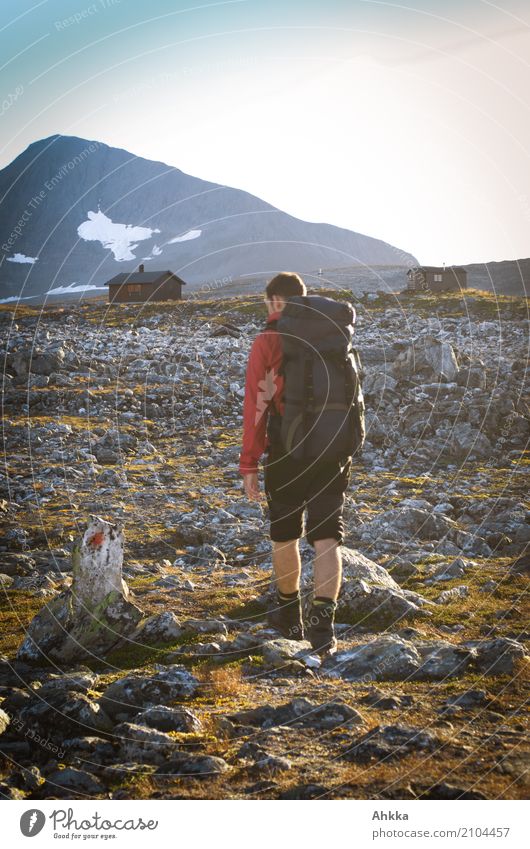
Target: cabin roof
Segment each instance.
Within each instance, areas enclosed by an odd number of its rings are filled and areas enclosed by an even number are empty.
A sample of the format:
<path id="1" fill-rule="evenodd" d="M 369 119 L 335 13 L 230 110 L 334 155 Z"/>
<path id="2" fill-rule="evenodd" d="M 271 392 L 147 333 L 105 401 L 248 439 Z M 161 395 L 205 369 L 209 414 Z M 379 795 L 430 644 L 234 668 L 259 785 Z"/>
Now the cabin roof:
<path id="1" fill-rule="evenodd" d="M 104 284 L 108 286 L 112 285 L 135 284 L 151 284 L 156 283 L 162 279 L 165 279 L 169 276 L 175 279 L 181 284 L 186 285 L 185 281 L 169 270 L 146 272 L 137 270 L 127 273 L 119 273 Z"/>
<path id="2" fill-rule="evenodd" d="M 436 273 L 442 273 L 445 271 L 451 271 L 462 272 L 467 273 L 465 268 L 460 266 L 447 266 L 443 267 L 431 266 L 427 266 L 419 266 L 411 267 L 408 271 L 428 271 Z"/>

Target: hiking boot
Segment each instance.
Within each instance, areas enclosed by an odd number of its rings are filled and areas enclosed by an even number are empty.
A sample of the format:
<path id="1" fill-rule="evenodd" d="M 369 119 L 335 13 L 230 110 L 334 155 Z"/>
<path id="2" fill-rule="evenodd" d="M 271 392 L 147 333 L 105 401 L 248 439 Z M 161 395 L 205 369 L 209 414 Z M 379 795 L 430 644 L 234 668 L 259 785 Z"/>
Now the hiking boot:
<path id="1" fill-rule="evenodd" d="M 300 596 L 290 599 L 285 599 L 278 595 L 275 601 L 269 610 L 267 616 L 268 625 L 279 631 L 283 637 L 292 640 L 304 640 L 304 631 Z"/>
<path id="2" fill-rule="evenodd" d="M 334 620 L 337 603 L 330 600 L 324 603 L 313 603 L 307 623 L 307 638 L 310 642 L 314 651 L 320 654 L 327 655 L 333 654 L 337 648 L 337 642 L 334 629 Z"/>

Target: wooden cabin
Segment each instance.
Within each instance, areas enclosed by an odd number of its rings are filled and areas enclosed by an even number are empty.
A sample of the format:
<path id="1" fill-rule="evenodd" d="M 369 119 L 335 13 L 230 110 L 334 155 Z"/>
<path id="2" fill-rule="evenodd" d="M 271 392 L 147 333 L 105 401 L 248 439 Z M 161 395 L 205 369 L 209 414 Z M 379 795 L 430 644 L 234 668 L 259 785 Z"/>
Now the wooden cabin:
<path id="1" fill-rule="evenodd" d="M 186 282 L 169 270 L 144 272 L 144 264 L 140 264 L 138 271 L 118 274 L 107 282 L 109 289 L 109 303 L 124 303 L 165 301 L 182 299 L 182 287 Z"/>
<path id="2" fill-rule="evenodd" d="M 429 290 L 435 292 L 458 290 L 467 288 L 467 272 L 464 267 L 452 266 L 446 267 L 423 266 L 419 267 L 412 267 L 407 272 L 408 281 L 407 286 L 408 290 L 416 291 L 421 290 Z"/>

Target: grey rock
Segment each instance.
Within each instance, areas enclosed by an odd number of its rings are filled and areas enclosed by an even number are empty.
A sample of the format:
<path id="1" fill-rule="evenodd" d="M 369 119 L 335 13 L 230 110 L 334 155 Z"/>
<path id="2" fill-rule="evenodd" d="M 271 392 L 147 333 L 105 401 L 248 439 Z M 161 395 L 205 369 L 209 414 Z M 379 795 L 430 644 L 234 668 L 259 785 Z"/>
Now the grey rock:
<path id="1" fill-rule="evenodd" d="M 99 732 L 111 732 L 113 724 L 105 711 L 97 702 L 90 699 L 84 693 L 56 689 L 45 693 L 45 697 L 41 697 L 39 692 L 21 710 L 19 714 L 21 720 L 30 727 L 37 725 L 60 735 L 75 733 L 79 734 L 89 730 Z"/>
<path id="2" fill-rule="evenodd" d="M 500 637 L 489 640 L 464 642 L 464 646 L 477 651 L 476 667 L 485 674 L 492 675 L 513 674 L 516 662 L 526 657 L 524 646 L 514 639 Z"/>
<path id="3" fill-rule="evenodd" d="M 192 697 L 197 691 L 199 684 L 196 678 L 181 665 L 173 665 L 166 667 L 156 666 L 157 671 L 151 676 L 139 671 L 131 673 L 109 685 L 102 695 L 100 703 L 109 716 L 116 718 L 127 717 L 137 713 L 141 708 L 154 707 L 179 699 Z"/>
<path id="4" fill-rule="evenodd" d="M 480 430 L 474 427 L 468 422 L 457 423 L 452 429 L 451 434 L 451 445 L 450 450 L 454 457 L 458 459 L 484 459 L 490 457 L 492 450 L 492 444 L 486 435 Z"/>
<path id="5" fill-rule="evenodd" d="M 465 585 L 462 585 L 442 591 L 435 600 L 437 604 L 447 604 L 454 600 L 466 597 L 469 595 L 469 587 Z"/>
<path id="6" fill-rule="evenodd" d="M 125 760 L 133 762 L 159 765 L 178 751 L 176 741 L 167 733 L 140 724 L 124 722 L 116 726 L 114 733 L 121 739 L 121 755 Z"/>
<path id="7" fill-rule="evenodd" d="M 476 658 L 476 652 L 471 648 L 441 640 L 429 642 L 417 642 L 415 645 L 422 658 L 419 669 L 412 675 L 413 679 L 439 680 L 463 674 Z"/>
<path id="8" fill-rule="evenodd" d="M 157 769 L 155 775 L 157 778 L 166 776 L 171 777 L 175 775 L 205 778 L 211 776 L 215 776 L 226 772 L 231 769 L 224 759 L 218 757 L 206 755 L 198 755 L 183 752 L 173 756 Z"/>
<path id="9" fill-rule="evenodd" d="M 145 725 L 163 732 L 197 732 L 201 730 L 202 724 L 196 715 L 188 709 L 183 707 L 171 707 L 162 705 L 146 709 L 133 718 L 137 725 Z"/>
<path id="10" fill-rule="evenodd" d="M 283 638 L 278 638 L 263 643 L 261 649 L 263 656 L 266 665 L 273 668 L 280 668 L 291 662 L 296 661 L 307 666 L 320 665 L 313 654 L 313 650 L 309 642 L 290 640 Z"/>
<path id="11" fill-rule="evenodd" d="M 165 611 L 159 614 L 154 614 L 144 621 L 139 624 L 138 629 L 133 639 L 137 642 L 147 644 L 163 642 L 168 642 L 179 639 L 183 635 L 184 631 L 175 615 L 172 611 Z"/>
<path id="12" fill-rule="evenodd" d="M 337 654 L 325 662 L 323 668 L 330 677 L 339 677 L 351 681 L 390 680 L 403 680 L 414 674 L 419 668 L 421 664 L 421 656 L 413 643 L 392 635 L 384 635 L 348 650 Z"/>
<path id="13" fill-rule="evenodd" d="M 296 698 L 285 704 L 276 707 L 269 705 L 243 711 L 224 717 L 236 725 L 255 726 L 265 729 L 285 725 L 290 727 L 313 728 L 325 730 L 343 726 L 358 725 L 364 722 L 362 715 L 344 702 L 337 700 L 321 704 L 317 703 L 305 698 Z"/>
<path id="14" fill-rule="evenodd" d="M 356 623 L 375 628 L 390 626 L 401 619 L 424 618 L 431 615 L 427 608 L 433 603 L 416 593 L 403 590 L 386 569 L 368 558 L 358 551 L 344 546 L 342 550 L 343 570 L 343 581 L 338 603 L 338 613 L 354 619 Z M 302 587 L 308 591 L 310 583 L 310 569 L 306 567 L 303 573 Z"/>
<path id="15" fill-rule="evenodd" d="M 473 562 L 461 557 L 459 557 L 448 563 L 445 562 L 438 565 L 432 573 L 431 578 L 435 581 L 444 581 L 462 577 L 467 570 L 475 566 Z"/>
<path id="16" fill-rule="evenodd" d="M 441 745 L 439 739 L 432 732 L 406 725 L 389 725 L 385 726 L 376 726 L 357 739 L 342 751 L 341 757 L 346 760 L 362 764 L 370 763 L 372 761 L 390 761 L 402 758 L 412 753 L 419 752 L 432 752 Z"/>
<path id="17" fill-rule="evenodd" d="M 206 619 L 189 619 L 184 621 L 182 626 L 185 631 L 190 631 L 194 633 L 209 634 L 209 633 L 225 635 L 228 633 L 225 623 L 220 620 Z"/>
<path id="18" fill-rule="evenodd" d="M 450 706 L 456 705 L 464 709 L 477 707 L 481 707 L 489 703 L 491 699 L 488 695 L 485 690 L 472 689 L 456 695 L 448 697 L 445 703 Z"/>
<path id="19" fill-rule="evenodd" d="M 88 773 L 82 770 L 70 767 L 66 767 L 54 771 L 49 774 L 43 789 L 47 791 L 47 797 L 52 796 L 59 790 L 68 793 L 72 792 L 84 796 L 99 796 L 104 793 L 104 788 L 100 782 Z"/>

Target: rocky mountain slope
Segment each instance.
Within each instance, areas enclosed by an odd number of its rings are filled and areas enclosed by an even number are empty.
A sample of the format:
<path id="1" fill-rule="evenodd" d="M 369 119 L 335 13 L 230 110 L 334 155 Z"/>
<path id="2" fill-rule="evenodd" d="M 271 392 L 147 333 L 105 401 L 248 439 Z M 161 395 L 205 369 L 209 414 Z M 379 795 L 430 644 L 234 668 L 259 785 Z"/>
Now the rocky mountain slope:
<path id="1" fill-rule="evenodd" d="M 0 794 L 8 798 L 386 798 L 528 798 L 528 599 L 530 515 L 525 497 L 529 424 L 526 372 L 528 316 L 525 300 L 472 292 L 437 297 L 366 294 L 357 300 L 357 340 L 365 370 L 368 440 L 347 492 L 344 579 L 338 619 L 339 653 L 321 664 L 306 644 L 288 642 L 266 628 L 264 614 L 270 584 L 271 558 L 265 502 L 246 501 L 237 469 L 245 366 L 249 347 L 264 318 L 260 296 L 161 304 L 34 309 L 2 307 L 0 317 L 6 347 L 3 383 L 5 466 L 1 507 L 6 531 L 1 551 Z M 124 574 L 131 603 L 147 618 L 104 658 L 90 653 L 74 662 L 55 649 L 51 666 L 24 639 L 33 616 L 72 586 L 72 546 L 91 513 L 124 525 Z M 304 594 L 310 591 L 311 549 L 303 540 Z"/>
<path id="2" fill-rule="evenodd" d="M 190 286 L 256 273 L 270 274 L 288 267 L 303 271 L 325 267 L 365 264 L 407 265 L 417 262 L 412 255 L 381 240 L 323 223 L 308 223 L 289 215 L 247 192 L 198 179 L 163 163 L 148 160 L 98 142 L 73 137 L 55 136 L 37 141 L 0 172 L 0 297 L 28 296 L 82 285 L 94 293 L 117 273 L 135 270 L 141 261 L 147 269 L 170 269 L 181 276 Z"/>

